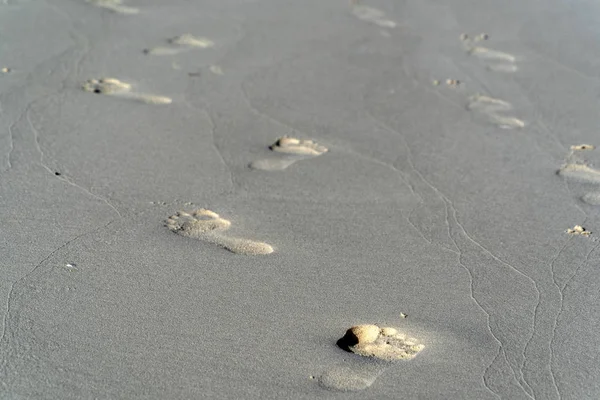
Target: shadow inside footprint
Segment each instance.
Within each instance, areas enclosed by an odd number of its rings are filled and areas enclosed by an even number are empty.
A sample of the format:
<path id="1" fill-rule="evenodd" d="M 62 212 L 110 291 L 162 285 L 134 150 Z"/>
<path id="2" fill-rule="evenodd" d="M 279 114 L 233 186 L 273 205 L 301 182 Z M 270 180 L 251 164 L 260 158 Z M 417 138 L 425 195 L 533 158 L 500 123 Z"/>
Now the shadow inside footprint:
<path id="1" fill-rule="evenodd" d="M 254 169 L 272 171 L 279 170 L 283 170 L 295 163 L 299 161 L 319 156 L 328 151 L 326 147 L 322 146 L 311 140 L 302 140 L 285 136 L 276 141 L 273 145 L 268 147 L 272 152 L 283 153 L 282 157 L 257 160 L 249 164 L 250 168 Z"/>

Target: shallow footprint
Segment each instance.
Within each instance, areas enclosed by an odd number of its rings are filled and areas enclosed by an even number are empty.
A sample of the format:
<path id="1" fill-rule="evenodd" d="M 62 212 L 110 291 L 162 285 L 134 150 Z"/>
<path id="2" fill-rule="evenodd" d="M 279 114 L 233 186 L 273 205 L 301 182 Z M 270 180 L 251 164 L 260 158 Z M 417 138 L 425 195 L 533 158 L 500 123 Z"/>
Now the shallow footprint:
<path id="1" fill-rule="evenodd" d="M 461 38 L 464 47 L 468 54 L 476 57 L 487 63 L 487 69 L 497 72 L 516 72 L 518 69 L 516 63 L 516 57 L 511 54 L 495 50 L 478 45 L 477 42 L 488 39 L 487 34 L 479 35 L 472 39 L 468 37 L 465 33 Z"/>
<path id="2" fill-rule="evenodd" d="M 132 88 L 130 84 L 126 83 L 114 78 L 103 78 L 99 79 L 91 79 L 85 82 L 82 86 L 83 90 L 94 93 L 114 96 L 139 101 L 148 104 L 170 104 L 173 100 L 167 97 L 149 94 L 139 93 L 135 93 L 131 91 Z"/>
<path id="3" fill-rule="evenodd" d="M 286 154 L 280 158 L 264 159 L 253 161 L 249 166 L 254 169 L 274 171 L 272 170 L 283 170 L 298 161 L 319 156 L 328 151 L 326 147 L 322 146 L 311 140 L 302 140 L 285 136 L 276 141 L 273 145 L 269 146 L 270 151 Z"/>
<path id="4" fill-rule="evenodd" d="M 130 15 L 139 13 L 139 9 L 122 5 L 122 0 L 85 0 L 90 4 L 109 10 L 116 13 L 123 14 L 128 14 Z"/>
<path id="5" fill-rule="evenodd" d="M 397 26 L 396 22 L 391 20 L 387 19 L 384 12 L 378 9 L 362 5 L 354 5 L 352 8 L 352 12 L 357 18 L 368 22 L 373 23 L 381 27 L 388 28 L 394 28 Z"/>
<path id="6" fill-rule="evenodd" d="M 196 37 L 190 34 L 183 34 L 167 40 L 170 46 L 160 46 L 144 50 L 144 53 L 151 55 L 161 56 L 168 55 L 173 55 L 196 48 L 209 48 L 214 46 L 214 42 L 209 39 L 200 37 Z"/>
<path id="7" fill-rule="evenodd" d="M 372 359 L 368 360 L 352 360 L 350 364 L 334 367 L 324 372 L 318 381 L 323 387 L 334 390 L 349 391 L 363 390 L 371 386 L 380 375 L 396 361 L 413 359 L 424 347 L 417 339 L 408 337 L 392 327 L 380 327 L 376 325 L 367 324 L 351 327 L 342 338 L 338 340 L 337 345 L 344 350 Z"/>
<path id="8" fill-rule="evenodd" d="M 495 124 L 504 129 L 508 129 L 523 128 L 525 125 L 524 121 L 517 118 L 503 115 L 505 113 L 513 109 L 512 105 L 506 101 L 478 94 L 470 97 L 468 101 L 467 108 L 469 110 L 475 110 L 489 117 L 490 121 Z"/>
<path id="9" fill-rule="evenodd" d="M 168 218 L 165 225 L 172 231 L 182 236 L 193 238 L 215 244 L 224 248 L 234 253 L 246 255 L 261 255 L 273 253 L 274 249 L 268 244 L 247 239 L 228 237 L 221 233 L 229 229 L 231 225 L 230 221 L 222 218 L 215 212 L 205 209 L 199 209 L 189 213 L 184 211 L 180 211 Z"/>

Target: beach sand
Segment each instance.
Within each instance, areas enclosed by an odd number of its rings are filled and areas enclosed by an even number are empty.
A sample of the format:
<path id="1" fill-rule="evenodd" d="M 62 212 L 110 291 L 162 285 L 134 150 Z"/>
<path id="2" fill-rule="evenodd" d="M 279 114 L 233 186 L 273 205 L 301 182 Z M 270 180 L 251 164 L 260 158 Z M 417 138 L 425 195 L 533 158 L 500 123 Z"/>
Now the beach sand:
<path id="1" fill-rule="evenodd" d="M 420 1 L 140 0 L 0 0 L 0 208 L 2 257 L 0 261 L 0 397 L 4 399 L 313 399 L 317 398 L 406 399 L 596 399 L 600 397 L 599 312 L 600 155 L 598 133 L 600 75 L 599 6 L 590 1 Z M 410 357 L 381 357 L 382 351 L 337 345 L 350 327 L 363 324 L 396 329 L 395 343 L 372 327 L 370 343 L 410 352 Z"/>

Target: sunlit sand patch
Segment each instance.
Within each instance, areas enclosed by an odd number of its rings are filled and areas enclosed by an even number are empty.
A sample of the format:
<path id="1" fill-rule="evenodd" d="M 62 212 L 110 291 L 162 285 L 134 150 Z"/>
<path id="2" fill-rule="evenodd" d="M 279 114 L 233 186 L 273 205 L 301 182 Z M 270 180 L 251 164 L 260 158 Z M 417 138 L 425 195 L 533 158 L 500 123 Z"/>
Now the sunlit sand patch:
<path id="1" fill-rule="evenodd" d="M 322 146 L 311 140 L 302 140 L 295 138 L 285 136 L 276 140 L 276 142 L 268 148 L 274 152 L 285 154 L 278 158 L 264 159 L 255 161 L 250 164 L 250 168 L 264 170 L 283 170 L 298 161 L 319 156 L 328 151 L 326 147 Z"/>
<path id="2" fill-rule="evenodd" d="M 595 206 L 600 205 L 600 192 L 590 192 L 582 196 L 582 201 L 590 205 L 594 205 Z"/>
<path id="3" fill-rule="evenodd" d="M 132 92 L 132 87 L 129 83 L 123 82 L 114 78 L 102 78 L 98 79 L 91 79 L 87 81 L 82 85 L 82 90 L 99 94 L 109 95 L 155 105 L 162 104 L 170 104 L 173 99 L 163 96 Z"/>
<path id="4" fill-rule="evenodd" d="M 352 12 L 356 17 L 360 19 L 368 22 L 373 23 L 381 27 L 388 28 L 395 28 L 397 25 L 397 23 L 391 20 L 387 19 L 384 12 L 375 8 L 357 4 L 352 7 Z"/>
<path id="5" fill-rule="evenodd" d="M 482 46 L 477 43 L 489 39 L 489 35 L 483 33 L 471 38 L 466 34 L 462 34 L 460 38 L 467 53 L 480 59 L 486 62 L 486 68 L 496 72 L 505 72 L 510 73 L 515 72 L 519 69 L 516 64 L 517 59 L 514 55 Z"/>
<path id="6" fill-rule="evenodd" d="M 168 46 L 160 46 L 144 50 L 144 53 L 157 56 L 173 55 L 196 48 L 200 48 L 202 49 L 209 48 L 214 46 L 214 42 L 209 39 L 201 37 L 196 37 L 190 34 L 183 34 L 167 40 Z"/>
<path id="7" fill-rule="evenodd" d="M 579 225 L 576 225 L 572 228 L 570 228 L 566 230 L 566 233 L 573 235 L 590 236 L 591 234 L 591 232 L 586 230 L 587 229 Z"/>
<path id="8" fill-rule="evenodd" d="M 263 255 L 272 253 L 274 251 L 273 247 L 266 243 L 240 238 L 234 238 L 222 234 L 232 226 L 230 221 L 222 218 L 215 212 L 205 209 L 199 209 L 189 213 L 184 211 L 180 211 L 168 218 L 165 225 L 172 231 L 182 236 L 191 238 L 215 244 L 228 250 L 234 253 L 246 255 Z"/>
<path id="9" fill-rule="evenodd" d="M 571 163 L 567 163 L 558 170 L 558 174 L 568 179 L 572 179 L 580 182 L 593 183 L 600 184 L 600 170 L 591 167 L 585 164 Z"/>
<path id="10" fill-rule="evenodd" d="M 466 108 L 470 110 L 475 110 L 487 115 L 489 117 L 490 121 L 502 128 L 507 129 L 523 128 L 525 125 L 524 121 L 517 118 L 503 115 L 500 113 L 505 113 L 512 110 L 512 105 L 506 101 L 482 95 L 476 95 L 470 97 Z"/>
<path id="11" fill-rule="evenodd" d="M 370 324 L 352 326 L 337 343 L 340 348 L 358 355 L 372 359 L 375 362 L 357 363 L 355 359 L 345 366 L 338 366 L 328 370 L 321 376 L 319 381 L 322 386 L 329 389 L 344 391 L 352 391 L 363 390 L 371 386 L 379 376 L 390 366 L 389 362 L 413 359 L 424 347 L 417 339 L 409 337 L 392 327 L 381 327 Z"/>
<path id="12" fill-rule="evenodd" d="M 130 15 L 139 13 L 139 9 L 122 5 L 122 0 L 85 0 L 89 3 L 95 6 L 109 10 L 116 13 L 123 14 L 128 14 Z"/>

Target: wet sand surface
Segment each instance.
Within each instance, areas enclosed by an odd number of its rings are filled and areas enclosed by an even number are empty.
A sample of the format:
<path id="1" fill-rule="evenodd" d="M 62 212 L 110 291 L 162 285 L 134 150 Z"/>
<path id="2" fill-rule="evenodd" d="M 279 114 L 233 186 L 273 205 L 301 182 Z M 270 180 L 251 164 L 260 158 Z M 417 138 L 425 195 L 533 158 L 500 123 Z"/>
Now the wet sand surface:
<path id="1" fill-rule="evenodd" d="M 0 261 L 0 397 L 8 399 L 327 398 L 595 399 L 600 397 L 599 335 L 600 240 L 600 154 L 598 138 L 600 73 L 599 6 L 590 1 L 457 1 L 446 5 L 432 0 L 414 1 L 147 0 L 0 0 L 0 244 L 3 256 Z M 371 324 L 366 349 L 358 343 L 344 349 L 336 343 L 351 326 Z M 392 360 L 379 356 L 391 347 L 410 356 Z"/>

